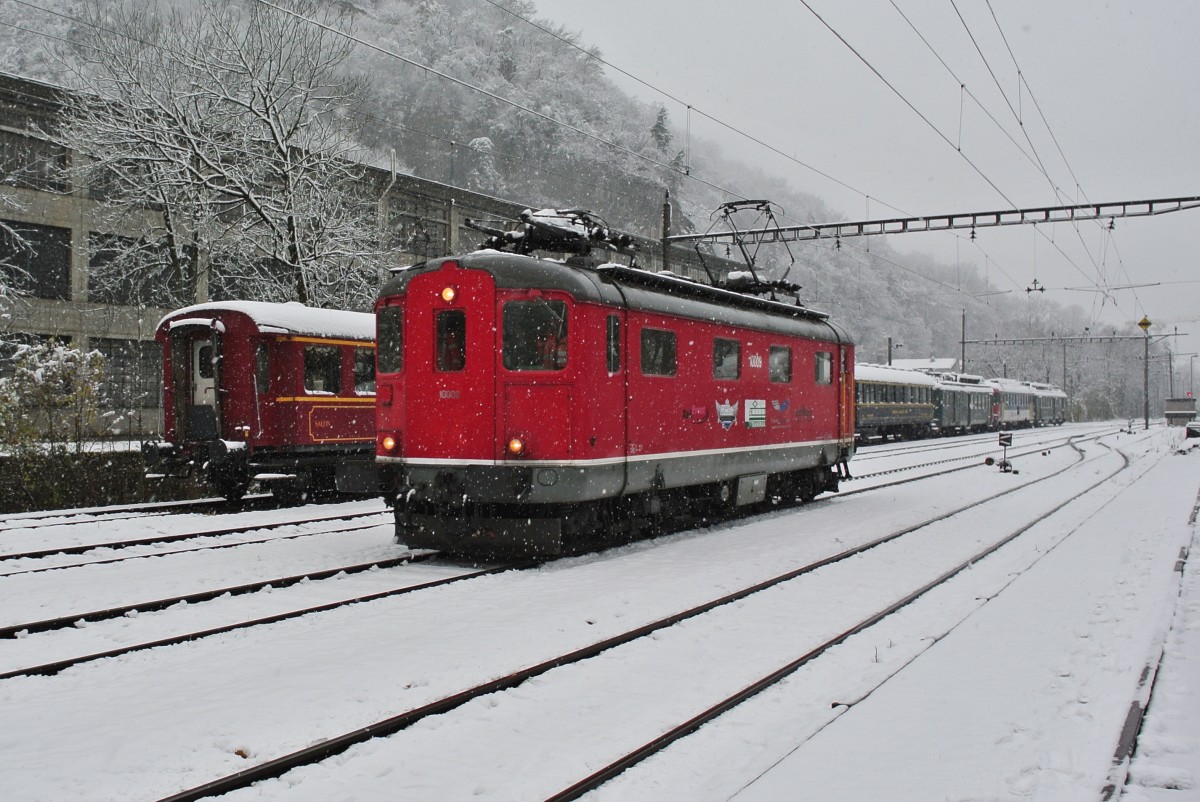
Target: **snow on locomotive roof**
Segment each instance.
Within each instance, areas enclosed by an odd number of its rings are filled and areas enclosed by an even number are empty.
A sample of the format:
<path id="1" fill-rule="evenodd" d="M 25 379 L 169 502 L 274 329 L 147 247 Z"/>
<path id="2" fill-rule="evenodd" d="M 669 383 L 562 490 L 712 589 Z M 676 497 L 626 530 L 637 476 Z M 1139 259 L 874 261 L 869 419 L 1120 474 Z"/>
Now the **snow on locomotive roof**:
<path id="1" fill-rule="evenodd" d="M 278 303 L 247 301 L 225 301 L 198 304 L 173 311 L 160 321 L 159 326 L 169 321 L 190 317 L 202 318 L 211 317 L 214 312 L 230 311 L 242 313 L 251 318 L 259 328 L 274 327 L 291 333 L 333 338 L 361 340 L 373 340 L 375 336 L 375 314 L 309 307 L 296 302 Z"/>
<path id="2" fill-rule="evenodd" d="M 933 386 L 937 384 L 937 380 L 932 376 L 922 372 L 907 369 L 863 363 L 855 365 L 855 382 L 870 382 L 924 386 Z"/>

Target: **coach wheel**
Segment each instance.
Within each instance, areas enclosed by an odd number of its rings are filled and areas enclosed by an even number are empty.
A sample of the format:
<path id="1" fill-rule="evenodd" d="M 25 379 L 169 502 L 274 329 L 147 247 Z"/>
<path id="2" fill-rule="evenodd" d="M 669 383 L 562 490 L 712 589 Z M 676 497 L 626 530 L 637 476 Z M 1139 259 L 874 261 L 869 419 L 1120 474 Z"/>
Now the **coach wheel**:
<path id="1" fill-rule="evenodd" d="M 283 505 L 298 505 L 303 503 L 307 500 L 309 493 L 308 489 L 302 482 L 292 479 L 282 479 L 269 482 L 268 486 L 272 495 Z"/>
<path id="2" fill-rule="evenodd" d="M 248 487 L 250 479 L 246 474 L 240 472 L 220 473 L 211 478 L 219 495 L 231 502 L 240 500 L 244 495 Z"/>

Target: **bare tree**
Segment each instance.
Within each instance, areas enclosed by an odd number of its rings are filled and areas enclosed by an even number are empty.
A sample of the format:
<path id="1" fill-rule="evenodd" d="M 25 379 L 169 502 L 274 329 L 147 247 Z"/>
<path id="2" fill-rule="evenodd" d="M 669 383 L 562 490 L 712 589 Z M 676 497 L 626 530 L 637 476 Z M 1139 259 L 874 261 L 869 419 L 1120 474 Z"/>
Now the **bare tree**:
<path id="1" fill-rule="evenodd" d="M 190 12 L 143 2 L 92 5 L 77 48 L 68 59 L 78 85 L 62 140 L 78 155 L 76 173 L 101 200 L 107 229 L 128 235 L 94 244 L 92 286 L 130 300 L 161 305 L 191 301 L 201 281 L 225 295 L 349 307 L 363 305 L 376 288 L 379 256 L 373 237 L 374 208 L 346 119 L 362 88 L 338 73 L 351 45 L 327 29 L 343 23 L 341 12 L 315 0 L 294 0 L 291 14 L 261 3 L 231 0 L 200 0 Z"/>

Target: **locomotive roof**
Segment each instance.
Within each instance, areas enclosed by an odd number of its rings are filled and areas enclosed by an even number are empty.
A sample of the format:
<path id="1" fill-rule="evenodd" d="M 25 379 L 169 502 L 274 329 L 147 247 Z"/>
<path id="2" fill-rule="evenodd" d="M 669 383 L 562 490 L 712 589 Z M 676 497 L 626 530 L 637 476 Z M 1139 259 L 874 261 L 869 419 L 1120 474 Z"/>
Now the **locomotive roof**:
<path id="1" fill-rule="evenodd" d="M 159 321 L 159 328 L 169 322 L 176 322 L 186 319 L 217 319 L 222 312 L 236 312 L 246 315 L 261 329 L 267 327 L 279 329 L 294 334 L 342 339 L 373 340 L 375 336 L 375 315 L 370 313 L 314 308 L 296 302 L 278 303 L 247 301 L 226 301 L 199 304 L 175 310 Z"/>
<path id="2" fill-rule="evenodd" d="M 532 288 L 561 290 L 580 300 L 613 305 L 625 305 L 629 308 L 743 327 L 777 331 L 847 344 L 852 340 L 841 327 L 829 321 L 827 314 L 792 304 L 756 297 L 695 282 L 666 273 L 656 273 L 615 264 L 589 264 L 580 260 L 564 262 L 491 250 L 483 250 L 470 254 L 435 260 L 394 271 L 381 290 L 381 297 L 404 292 L 412 277 L 441 267 L 446 261 L 454 261 L 464 268 L 481 270 L 490 274 L 499 288 L 511 289 Z"/>

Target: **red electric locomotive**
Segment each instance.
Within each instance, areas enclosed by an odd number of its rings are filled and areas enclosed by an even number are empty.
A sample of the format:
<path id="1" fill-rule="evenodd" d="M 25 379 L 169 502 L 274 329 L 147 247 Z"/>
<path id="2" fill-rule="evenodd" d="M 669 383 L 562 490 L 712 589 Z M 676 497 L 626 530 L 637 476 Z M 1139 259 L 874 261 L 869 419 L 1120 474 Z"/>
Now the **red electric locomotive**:
<path id="1" fill-rule="evenodd" d="M 373 484 L 374 402 L 374 314 L 309 308 L 298 303 L 218 302 L 185 307 L 164 317 L 156 332 L 164 353 L 164 421 L 166 442 L 143 445 L 151 470 L 174 474 L 199 470 L 220 494 L 230 499 L 241 498 L 253 478 L 263 482 L 280 500 L 299 502 L 312 490 L 330 488 L 348 479 L 357 484 Z"/>
<path id="2" fill-rule="evenodd" d="M 394 500 L 398 542 L 459 553 L 498 550 L 557 555 L 591 543 L 597 533 L 622 536 L 700 507 L 747 505 L 777 495 L 807 499 L 836 488 L 854 448 L 853 343 L 826 315 L 803 307 L 576 255 L 562 262 L 528 256 L 534 248 L 583 255 L 607 233 L 584 214 L 527 215 L 522 231 L 492 238 L 489 249 L 396 270 L 376 301 L 378 374 L 376 451 L 381 483 Z M 495 250 L 512 242 L 522 253 Z"/>

